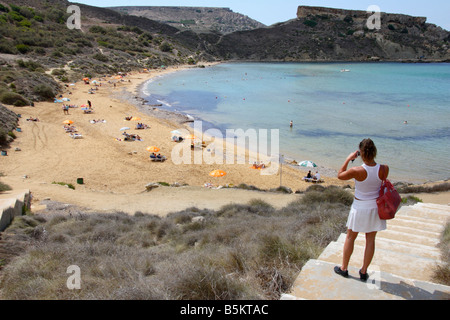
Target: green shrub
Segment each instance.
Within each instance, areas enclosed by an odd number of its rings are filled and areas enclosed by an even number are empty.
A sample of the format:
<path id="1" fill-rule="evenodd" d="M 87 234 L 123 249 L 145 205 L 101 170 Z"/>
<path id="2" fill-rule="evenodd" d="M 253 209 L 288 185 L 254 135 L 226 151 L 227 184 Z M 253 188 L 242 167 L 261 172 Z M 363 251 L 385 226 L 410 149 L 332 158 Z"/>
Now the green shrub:
<path id="1" fill-rule="evenodd" d="M 2 4 L 0 4 L 0 11 L 3 12 L 9 12 L 9 8 L 6 7 Z"/>
<path id="2" fill-rule="evenodd" d="M 21 54 L 25 54 L 27 53 L 31 50 L 29 46 L 24 44 L 18 44 L 17 46 L 16 44 L 16 48 Z"/>
<path id="3" fill-rule="evenodd" d="M 308 205 L 324 203 L 340 203 L 346 205 L 351 205 L 353 202 L 353 195 L 349 192 L 339 187 L 334 186 L 330 186 L 325 188 L 321 191 L 317 190 L 307 190 L 301 201 L 303 203 Z"/>
<path id="4" fill-rule="evenodd" d="M 161 47 L 159 47 L 161 51 L 166 52 L 171 52 L 173 49 L 171 45 L 167 42 L 163 42 L 160 46 Z"/>
<path id="5" fill-rule="evenodd" d="M 51 74 L 55 76 L 61 76 L 65 74 L 67 72 L 63 69 L 54 69 Z"/>
<path id="6" fill-rule="evenodd" d="M 96 53 L 96 54 L 92 56 L 95 59 L 103 62 L 107 62 L 109 61 L 108 57 L 100 53 Z"/>
<path id="7" fill-rule="evenodd" d="M 89 32 L 94 33 L 106 34 L 107 32 L 108 31 L 104 28 L 100 26 L 93 26 L 89 28 Z"/>
<path id="8" fill-rule="evenodd" d="M 3 128 L 0 127 L 0 145 L 5 145 L 8 140 L 8 136 L 6 132 Z"/>
<path id="9" fill-rule="evenodd" d="M 313 20 L 306 20 L 302 23 L 308 26 L 313 28 L 314 27 L 317 25 L 317 22 Z"/>
<path id="10" fill-rule="evenodd" d="M 23 27 L 30 28 L 31 26 L 31 22 L 27 19 L 26 18 L 24 19 L 23 20 L 19 22 L 19 25 Z"/>
<path id="11" fill-rule="evenodd" d="M 18 106 L 25 106 L 29 104 L 27 100 L 19 94 L 12 92 L 5 92 L 0 95 L 0 102 L 11 105 Z"/>
<path id="12" fill-rule="evenodd" d="M 7 43 L 4 43 L 2 38 L 2 43 L 0 43 L 0 53 L 13 54 L 17 53 L 16 48 Z"/>
<path id="13" fill-rule="evenodd" d="M 73 184 L 62 182 L 54 182 L 56 181 L 52 182 L 52 184 L 56 184 L 64 186 L 66 186 L 71 189 L 75 190 L 75 186 Z"/>
<path id="14" fill-rule="evenodd" d="M 8 185 L 0 181 L 0 192 L 12 190 L 12 188 Z"/>
<path id="15" fill-rule="evenodd" d="M 38 95 L 41 98 L 45 100 L 51 100 L 54 98 L 55 94 L 53 91 L 53 89 L 47 85 L 43 84 L 39 84 L 33 89 L 34 93 Z"/>

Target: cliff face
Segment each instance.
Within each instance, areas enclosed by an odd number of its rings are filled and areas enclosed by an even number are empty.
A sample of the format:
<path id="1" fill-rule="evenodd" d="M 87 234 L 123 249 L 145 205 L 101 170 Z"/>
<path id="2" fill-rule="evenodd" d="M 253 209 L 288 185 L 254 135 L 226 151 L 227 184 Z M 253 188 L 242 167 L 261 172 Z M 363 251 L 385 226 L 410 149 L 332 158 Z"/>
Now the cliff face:
<path id="1" fill-rule="evenodd" d="M 426 18 L 395 14 L 381 13 L 381 30 L 370 30 L 367 26 L 367 21 L 371 14 L 361 11 L 301 6 L 298 10 L 298 18 L 266 28 L 245 32 L 237 32 L 218 38 L 216 43 L 210 45 L 209 49 L 216 55 L 225 59 L 275 61 L 372 61 L 376 60 L 391 61 L 450 61 L 450 36 L 449 32 L 433 24 L 426 23 Z"/>
<path id="2" fill-rule="evenodd" d="M 366 21 L 369 18 L 370 14 L 365 11 L 355 10 L 349 10 L 330 8 L 321 7 L 299 6 L 297 13 L 297 18 L 299 19 L 317 16 L 321 15 L 325 15 L 338 19 L 343 19 L 349 16 L 354 19 L 358 19 Z M 402 14 L 392 14 L 381 12 L 382 20 L 387 21 L 395 21 L 399 23 L 406 24 L 424 24 L 428 18 L 424 17 L 415 17 Z"/>
<path id="3" fill-rule="evenodd" d="M 190 30 L 197 33 L 213 31 L 226 34 L 237 31 L 252 30 L 258 28 L 265 27 L 265 25 L 244 15 L 234 12 L 228 8 L 200 7 L 165 7 L 153 6 L 149 7 L 141 6 L 126 6 L 124 7 L 111 7 L 110 9 L 114 10 L 126 15 L 143 17 L 169 25 L 183 31 Z"/>

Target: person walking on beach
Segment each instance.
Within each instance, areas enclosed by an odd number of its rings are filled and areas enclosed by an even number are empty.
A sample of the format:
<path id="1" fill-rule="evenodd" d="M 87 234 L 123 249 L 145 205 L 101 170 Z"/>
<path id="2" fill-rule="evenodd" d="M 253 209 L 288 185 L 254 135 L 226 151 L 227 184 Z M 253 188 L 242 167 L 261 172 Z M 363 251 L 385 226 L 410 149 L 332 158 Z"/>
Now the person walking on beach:
<path id="1" fill-rule="evenodd" d="M 375 250 L 375 239 L 378 232 L 386 229 L 386 221 L 379 218 L 376 200 L 379 196 L 379 191 L 381 186 L 382 180 L 386 179 L 389 173 L 389 167 L 386 165 L 380 165 L 375 162 L 375 158 L 377 154 L 377 149 L 374 143 L 371 139 L 364 139 L 359 146 L 359 150 L 352 153 L 348 156 L 338 173 L 338 179 L 343 180 L 355 179 L 355 198 L 352 205 L 347 222 L 347 234 L 343 250 L 343 261 L 341 267 L 337 266 L 333 269 L 336 273 L 344 277 L 348 277 L 348 266 L 354 248 L 354 244 L 359 232 L 365 233 L 366 242 L 364 256 L 363 265 L 359 271 L 360 279 L 365 282 L 368 278 L 367 270 L 372 260 Z M 360 154 L 364 165 L 347 169 L 349 162 L 355 160 Z"/>

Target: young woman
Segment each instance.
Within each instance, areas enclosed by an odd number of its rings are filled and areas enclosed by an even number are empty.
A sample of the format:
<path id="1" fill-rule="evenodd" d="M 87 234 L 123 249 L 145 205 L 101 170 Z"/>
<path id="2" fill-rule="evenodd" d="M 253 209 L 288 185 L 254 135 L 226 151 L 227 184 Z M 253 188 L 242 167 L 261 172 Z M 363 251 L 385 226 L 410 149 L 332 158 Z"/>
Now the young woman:
<path id="1" fill-rule="evenodd" d="M 335 266 L 334 271 L 341 276 L 348 277 L 348 266 L 354 247 L 354 243 L 360 231 L 366 234 L 366 243 L 364 255 L 363 265 L 359 272 L 361 280 L 366 281 L 368 277 L 367 270 L 372 260 L 375 250 L 375 239 L 377 232 L 386 229 L 386 221 L 379 218 L 376 200 L 378 198 L 382 180 L 386 179 L 389 173 L 389 167 L 386 165 L 380 165 L 375 162 L 377 151 L 375 144 L 371 139 L 364 139 L 359 146 L 359 150 L 349 155 L 339 171 L 338 176 L 339 180 L 346 180 L 355 179 L 355 198 L 351 208 L 347 222 L 347 235 L 344 246 L 342 266 Z M 347 169 L 349 162 L 355 160 L 360 154 L 364 164 L 361 166 Z"/>

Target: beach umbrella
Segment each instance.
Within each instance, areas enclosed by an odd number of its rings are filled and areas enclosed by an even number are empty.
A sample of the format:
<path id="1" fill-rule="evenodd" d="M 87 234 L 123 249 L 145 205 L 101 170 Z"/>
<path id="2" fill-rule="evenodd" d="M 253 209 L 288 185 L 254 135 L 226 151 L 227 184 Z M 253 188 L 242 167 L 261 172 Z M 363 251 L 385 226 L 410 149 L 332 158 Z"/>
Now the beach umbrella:
<path id="1" fill-rule="evenodd" d="M 131 121 L 139 121 L 142 119 L 139 117 L 133 117 L 132 116 Z"/>
<path id="2" fill-rule="evenodd" d="M 83 78 L 83 81 L 88 81 L 90 79 L 88 78 Z"/>
<path id="3" fill-rule="evenodd" d="M 129 130 L 131 129 L 128 127 L 122 127 L 120 130 L 120 131 Z"/>
<path id="4" fill-rule="evenodd" d="M 186 139 L 190 139 L 193 140 L 198 138 L 194 135 L 192 134 L 191 134 L 189 135 L 188 135 L 184 138 Z"/>
<path id="5" fill-rule="evenodd" d="M 93 84 L 97 84 L 99 82 L 97 80 L 93 80 L 92 82 Z"/>
<path id="6" fill-rule="evenodd" d="M 215 170 L 209 173 L 209 175 L 213 177 L 222 177 L 226 175 L 227 173 L 225 171 L 221 170 Z"/>
<path id="7" fill-rule="evenodd" d="M 67 124 L 72 124 L 75 123 L 71 120 L 66 120 L 62 123 Z"/>
<path id="8" fill-rule="evenodd" d="M 146 148 L 147 151 L 152 152 L 159 152 L 160 150 L 161 149 L 155 146 L 150 146 Z"/>
<path id="9" fill-rule="evenodd" d="M 304 167 L 317 167 L 317 166 L 314 162 L 307 160 L 301 162 L 300 161 L 299 166 Z"/>

